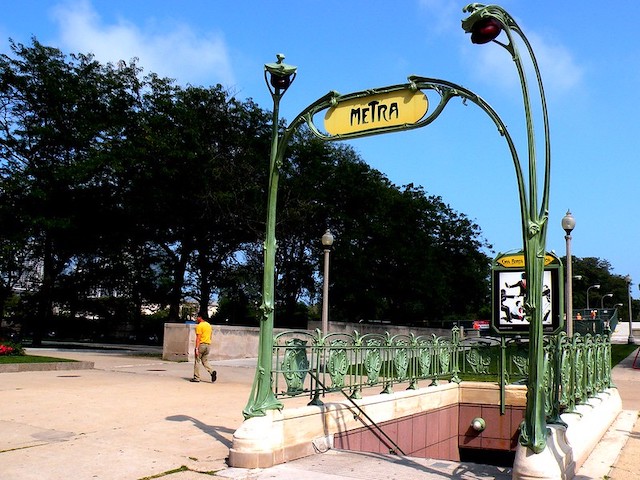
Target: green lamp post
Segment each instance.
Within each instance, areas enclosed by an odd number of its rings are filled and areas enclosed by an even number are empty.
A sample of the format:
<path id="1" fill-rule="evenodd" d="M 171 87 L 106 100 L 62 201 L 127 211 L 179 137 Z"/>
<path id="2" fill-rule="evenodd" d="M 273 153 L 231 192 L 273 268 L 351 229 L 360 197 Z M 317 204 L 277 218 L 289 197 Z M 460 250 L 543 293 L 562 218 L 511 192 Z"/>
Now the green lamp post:
<path id="1" fill-rule="evenodd" d="M 258 351 L 258 362 L 249 400 L 243 412 L 245 418 L 265 415 L 265 411 L 271 409 L 280 409 L 284 406 L 276 399 L 271 386 L 272 364 L 273 334 L 275 303 L 275 272 L 276 240 L 275 236 L 276 210 L 279 173 L 282 162 L 283 148 L 279 148 L 279 136 L 278 132 L 279 116 L 279 102 L 295 78 L 297 68 L 283 63 L 284 55 L 278 54 L 276 63 L 265 64 L 264 69 L 265 79 L 273 100 L 273 114 L 272 137 L 270 159 L 266 230 L 264 249 L 264 267 L 262 301 L 260 308 L 262 312 Z"/>
<path id="2" fill-rule="evenodd" d="M 528 154 L 528 193 L 522 179 L 518 176 L 527 287 L 527 296 L 524 308 L 530 323 L 529 336 L 529 374 L 525 418 L 521 430 L 520 443 L 536 453 L 542 452 L 545 448 L 547 435 L 543 381 L 544 369 L 542 293 L 550 185 L 550 150 L 548 118 L 545 97 L 541 78 L 536 59 L 530 44 L 515 20 L 501 7 L 494 5 L 487 6 L 475 3 L 465 6 L 464 11 L 471 14 L 462 22 L 462 27 L 467 33 L 471 33 L 471 41 L 476 44 L 495 43 L 507 50 L 511 55 L 517 69 L 521 85 L 526 123 Z M 514 34 L 518 36 L 524 44 L 535 72 L 543 122 L 545 151 L 544 156 L 544 180 L 541 196 L 538 192 L 534 130 L 529 89 L 521 56 L 514 40 Z M 506 34 L 507 43 L 497 40 L 502 31 Z"/>

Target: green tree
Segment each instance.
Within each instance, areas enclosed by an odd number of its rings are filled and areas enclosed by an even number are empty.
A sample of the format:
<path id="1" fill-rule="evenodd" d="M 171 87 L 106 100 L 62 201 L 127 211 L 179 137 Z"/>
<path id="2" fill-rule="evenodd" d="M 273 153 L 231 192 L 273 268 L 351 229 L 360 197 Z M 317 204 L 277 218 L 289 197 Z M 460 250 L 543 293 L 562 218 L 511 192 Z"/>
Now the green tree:
<path id="1" fill-rule="evenodd" d="M 132 321 L 138 334 L 143 330 L 142 306 L 148 302 L 168 307 L 169 321 L 180 320 L 180 303 L 186 298 L 196 299 L 204 312 L 212 298 L 220 297 L 220 319 L 254 324 L 262 278 L 262 245 L 272 116 L 250 100 L 241 103 L 221 87 L 181 87 L 152 73 L 144 78 L 135 62 L 101 65 L 89 55 L 63 55 L 59 50 L 43 46 L 34 39 L 30 47 L 11 43 L 13 54 L 0 56 L 0 95 L 3 121 L 0 142 L 0 200 L 2 282 L 0 292 L 5 300 L 21 271 L 38 268 L 44 272 L 37 285 L 38 309 L 33 311 L 36 344 L 50 320 L 54 300 L 70 315 L 93 308 L 107 318 L 113 331 L 118 321 Z M 487 246 L 477 225 L 419 187 L 398 187 L 364 162 L 349 146 L 323 142 L 304 129 L 295 134 L 283 165 L 278 209 L 277 320 L 280 325 L 303 326 L 319 297 L 323 253 L 319 239 L 327 226 L 337 235 L 331 270 L 331 312 L 333 320 L 388 319 L 401 324 L 475 315 L 488 305 L 488 259 L 482 252 Z"/>
<path id="2" fill-rule="evenodd" d="M 42 271 L 38 308 L 31 317 L 35 345 L 40 344 L 45 326 L 51 321 L 55 281 L 76 254 L 93 246 L 109 229 L 110 208 L 115 204 L 111 202 L 110 169 L 95 153 L 107 147 L 120 134 L 119 121 L 126 117 L 125 107 L 131 83 L 121 80 L 132 72 L 98 64 L 91 55 L 64 55 L 57 49 L 46 47 L 33 38 L 31 47 L 10 42 L 12 55 L 0 55 L 0 104 L 2 123 L 0 131 L 0 155 L 3 171 L 3 182 L 10 184 L 11 202 L 15 214 L 21 221 Z"/>
<path id="3" fill-rule="evenodd" d="M 572 286 L 574 311 L 587 308 L 587 290 L 589 290 L 589 308 L 600 308 L 602 303 L 608 308 L 622 302 L 623 306 L 619 308 L 620 316 L 628 319 L 628 285 L 624 275 L 613 274 L 610 262 L 596 257 L 572 257 L 573 282 Z M 609 293 L 613 294 L 612 298 L 607 298 L 603 301 L 603 296 Z M 588 288 L 595 285 L 600 285 L 600 288 Z M 634 312 L 640 311 L 634 304 Z M 566 256 L 561 259 L 566 265 Z M 632 301 L 640 306 L 640 301 Z"/>
<path id="4" fill-rule="evenodd" d="M 410 185 L 399 189 L 385 177 L 365 164 L 349 146 L 322 142 L 304 128 L 293 137 L 282 169 L 278 208 L 277 295 L 277 325 L 300 326 L 299 303 L 318 301 L 323 254 L 319 239 L 326 227 L 330 227 L 336 238 L 331 269 L 331 314 L 333 320 L 383 319 L 399 323 L 422 323 L 429 320 L 474 316 L 488 304 L 489 258 L 480 251 L 489 245 L 481 239 L 479 227 L 443 203 L 440 198 L 427 196 L 423 189 Z"/>
<path id="5" fill-rule="evenodd" d="M 269 139 L 265 113 L 251 101 L 239 102 L 220 86 L 209 88 L 192 87 L 182 88 L 167 80 L 151 75 L 149 91 L 144 96 L 143 136 L 138 137 L 139 165 L 131 177 L 132 186 L 128 203 L 134 206 L 138 223 L 146 238 L 163 248 L 166 261 L 164 269 L 172 280 L 169 296 L 169 321 L 179 320 L 179 305 L 186 293 L 199 301 L 201 310 L 205 313 L 223 273 L 225 262 L 238 251 L 243 243 L 255 241 L 255 202 L 261 189 L 259 180 L 266 174 L 257 173 L 254 160 L 267 151 Z M 185 278 L 191 281 L 185 285 Z"/>

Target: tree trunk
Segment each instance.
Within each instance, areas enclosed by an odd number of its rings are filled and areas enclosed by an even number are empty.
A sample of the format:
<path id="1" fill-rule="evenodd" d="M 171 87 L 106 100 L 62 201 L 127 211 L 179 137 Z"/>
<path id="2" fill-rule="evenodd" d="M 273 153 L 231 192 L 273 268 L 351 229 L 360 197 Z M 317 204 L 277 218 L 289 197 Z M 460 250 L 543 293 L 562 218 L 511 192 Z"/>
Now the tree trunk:
<path id="1" fill-rule="evenodd" d="M 173 285 L 169 295 L 169 311 L 168 322 L 180 322 L 180 304 L 182 300 L 182 290 L 184 283 L 184 277 L 189 256 L 191 249 L 186 247 L 183 242 L 182 247 L 178 249 L 178 252 L 173 254 L 175 258 L 174 263 Z M 181 254 L 179 251 L 182 250 Z"/>
<path id="2" fill-rule="evenodd" d="M 45 234 L 43 253 L 43 271 L 42 284 L 40 290 L 38 306 L 36 316 L 30 319 L 31 326 L 33 330 L 32 345 L 36 347 L 41 346 L 46 326 L 51 324 L 52 316 L 52 294 L 54 277 L 52 243 L 49 235 Z"/>

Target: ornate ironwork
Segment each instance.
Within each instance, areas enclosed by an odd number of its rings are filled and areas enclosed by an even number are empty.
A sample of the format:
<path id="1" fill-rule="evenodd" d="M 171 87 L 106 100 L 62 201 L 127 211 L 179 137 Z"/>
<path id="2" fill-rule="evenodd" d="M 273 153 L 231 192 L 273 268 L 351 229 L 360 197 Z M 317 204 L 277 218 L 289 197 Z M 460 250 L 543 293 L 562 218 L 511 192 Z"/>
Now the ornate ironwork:
<path id="1" fill-rule="evenodd" d="M 381 352 L 382 342 L 378 339 L 368 339 L 366 345 L 364 363 L 367 379 L 367 384 L 372 385 L 376 384 L 379 378 L 383 362 Z"/>
<path id="2" fill-rule="evenodd" d="M 437 385 L 439 381 L 460 381 L 460 377 L 499 383 L 502 389 L 512 380 L 520 384 L 529 375 L 526 339 L 480 337 L 460 339 L 457 327 L 449 337 L 378 334 L 330 334 L 323 336 L 320 331 L 287 331 L 275 336 L 273 350 L 275 361 L 272 380 L 275 396 L 279 398 L 308 395 L 312 398 L 311 404 L 321 404 L 320 397 L 335 391 L 350 391 L 350 398 L 361 398 L 362 390 L 373 387 L 382 387 L 382 393 L 392 393 L 394 385 L 405 385 L 407 389 L 418 388 L 421 381 L 432 381 L 422 386 Z M 575 412 L 576 405 L 586 403 L 589 398 L 611 387 L 610 337 L 608 333 L 596 336 L 575 334 L 570 340 L 564 333 L 544 338 L 543 373 L 540 389 L 543 394 L 545 419 L 550 423 L 562 423 L 559 414 Z M 285 388 L 279 388 L 283 381 Z"/>
<path id="3" fill-rule="evenodd" d="M 490 364 L 491 360 L 489 356 L 484 356 L 481 352 L 479 348 L 475 347 L 469 350 L 465 358 L 467 362 L 472 368 L 474 373 L 479 374 L 488 374 L 489 370 L 488 368 Z"/>
<path id="4" fill-rule="evenodd" d="M 336 340 L 331 343 L 328 356 L 327 371 L 331 380 L 331 390 L 338 390 L 344 388 L 345 384 L 345 377 L 348 371 L 349 363 L 347 357 L 347 342 L 343 340 Z"/>
<path id="5" fill-rule="evenodd" d="M 285 349 L 284 360 L 281 365 L 283 373 L 287 386 L 287 395 L 295 395 L 304 391 L 303 387 L 305 379 L 307 375 L 309 367 L 309 362 L 306 355 L 305 348 L 307 342 L 298 338 L 292 338 L 287 341 L 287 348 Z"/>

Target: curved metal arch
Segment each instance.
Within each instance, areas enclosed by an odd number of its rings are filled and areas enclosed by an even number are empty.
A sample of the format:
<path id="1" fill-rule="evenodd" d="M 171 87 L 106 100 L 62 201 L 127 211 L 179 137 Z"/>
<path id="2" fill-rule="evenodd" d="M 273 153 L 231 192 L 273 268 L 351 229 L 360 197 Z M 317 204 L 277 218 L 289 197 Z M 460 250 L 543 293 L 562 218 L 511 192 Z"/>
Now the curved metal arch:
<path id="1" fill-rule="evenodd" d="M 516 169 L 521 209 L 523 243 L 526 259 L 525 270 L 530 280 L 529 298 L 525 306 L 531 320 L 530 335 L 530 360 L 535 368 L 530 372 L 525 419 L 525 427 L 521 435 L 521 443 L 529 447 L 537 454 L 546 447 L 546 430 L 541 389 L 539 383 L 542 378 L 542 359 L 543 339 L 539 304 L 541 300 L 541 275 L 545 253 L 546 233 L 548 225 L 548 212 L 550 177 L 550 148 L 547 109 L 541 78 L 536 59 L 528 41 L 513 18 L 502 8 L 494 5 L 470 4 L 463 10 L 472 14 L 461 24 L 467 32 L 471 31 L 476 21 L 485 16 L 495 17 L 501 24 L 510 42 L 506 44 L 493 40 L 511 53 L 521 81 L 527 128 L 528 152 L 529 194 L 528 198 L 521 167 L 516 148 L 503 123 L 497 114 L 486 102 L 469 90 L 449 82 L 421 77 L 408 77 L 412 83 L 386 87 L 386 91 L 421 88 L 435 90 L 440 96 L 440 101 L 432 113 L 415 123 L 334 136 L 323 134 L 313 122 L 313 118 L 318 112 L 335 105 L 341 100 L 370 95 L 378 90 L 367 90 L 343 96 L 331 91 L 304 109 L 284 131 L 282 137 L 278 135 L 278 104 L 285 91 L 271 91 L 274 101 L 272 147 L 270 162 L 267 232 L 265 243 L 265 269 L 262 308 L 266 327 L 261 329 L 259 349 L 259 363 L 249 402 L 243 412 L 246 417 L 264 415 L 266 409 L 283 408 L 271 393 L 268 382 L 271 370 L 268 356 L 270 351 L 274 304 L 275 222 L 275 213 L 279 172 L 289 140 L 297 128 L 303 123 L 307 123 L 313 134 L 324 140 L 343 140 L 395 131 L 419 128 L 433 122 L 452 98 L 459 96 L 475 103 L 486 112 L 498 127 L 499 133 L 506 138 Z M 538 203 L 535 145 L 529 93 L 523 65 L 511 32 L 522 38 L 532 61 L 538 84 L 543 115 L 545 139 L 545 161 L 544 188 L 538 213 Z"/>
<path id="2" fill-rule="evenodd" d="M 445 80 L 414 75 L 408 77 L 409 83 L 359 91 L 346 94 L 340 94 L 335 91 L 331 91 L 308 106 L 299 113 L 285 130 L 278 143 L 278 156 L 276 161 L 277 167 L 281 166 L 285 152 L 292 135 L 305 122 L 312 133 L 318 138 L 325 141 L 342 141 L 400 131 L 412 130 L 424 127 L 435 121 L 443 111 L 449 101 L 456 97 L 470 101 L 482 109 L 493 121 L 500 135 L 505 138 L 510 153 L 512 157 L 518 188 L 523 231 L 527 231 L 529 227 L 529 200 L 527 196 L 523 170 L 515 144 L 506 126 L 495 110 L 481 97 L 465 87 Z M 358 132 L 338 135 L 331 135 L 323 132 L 314 122 L 314 117 L 319 113 L 340 103 L 357 98 L 362 98 L 381 93 L 387 93 L 406 89 L 417 90 L 431 90 L 437 93 L 440 98 L 436 107 L 427 112 L 425 117 L 413 124 L 407 124 L 391 127 L 381 127 Z"/>

